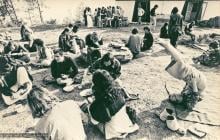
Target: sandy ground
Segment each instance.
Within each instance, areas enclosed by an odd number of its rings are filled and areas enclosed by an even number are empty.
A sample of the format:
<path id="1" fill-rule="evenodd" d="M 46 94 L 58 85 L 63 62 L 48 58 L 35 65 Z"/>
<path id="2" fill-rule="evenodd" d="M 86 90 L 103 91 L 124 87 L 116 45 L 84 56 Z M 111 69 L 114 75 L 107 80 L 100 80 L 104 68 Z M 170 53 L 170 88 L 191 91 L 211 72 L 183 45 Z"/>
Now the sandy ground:
<path id="1" fill-rule="evenodd" d="M 132 93 L 140 94 L 140 99 L 138 100 L 129 102 L 128 104 L 136 109 L 138 114 L 140 130 L 133 134 L 129 135 L 126 139 L 131 140 L 141 139 L 142 140 L 146 140 L 150 139 L 155 140 L 165 139 L 170 140 L 183 139 L 181 140 L 198 139 L 189 133 L 185 136 L 181 136 L 167 129 L 165 124 L 158 119 L 152 110 L 160 105 L 160 103 L 168 97 L 164 88 L 164 82 L 168 83 L 168 86 L 172 93 L 178 93 L 184 85 L 184 83 L 171 77 L 164 69 L 171 59 L 163 50 L 160 46 L 156 46 L 153 48 L 154 51 L 151 55 L 138 59 L 132 61 L 122 66 L 122 74 L 120 78 L 127 90 Z M 220 93 L 219 95 L 220 87 L 219 88 L 220 80 L 220 68 L 210 68 L 198 65 L 193 65 L 205 74 L 208 80 L 205 97 L 207 106 L 211 105 L 211 110 L 216 111 L 216 116 L 220 116 Z M 0 133 L 8 132 L 19 133 L 25 132 L 25 130 L 33 125 L 33 120 L 29 110 L 18 114 L 3 118 L 2 115 L 9 111 L 10 107 L 5 109 L 1 104 L 0 109 Z M 95 31 L 103 35 L 105 42 L 118 38 L 123 39 L 127 39 L 130 34 L 132 27 L 126 27 L 115 30 L 116 29 L 90 29 L 84 28 L 79 31 L 79 34 L 83 39 L 87 33 Z M 44 39 L 46 44 L 53 46 L 56 46 L 58 36 L 63 29 L 60 27 L 48 27 L 44 28 L 34 28 L 35 36 Z M 84 114 L 85 128 L 88 138 L 92 140 L 99 139 L 104 139 L 101 133 L 93 127 L 87 123 L 88 119 Z M 220 139 L 220 127 L 201 125 L 206 129 L 207 135 L 204 139 L 211 140 Z M 184 57 L 188 62 L 192 64 L 191 58 L 202 53 L 201 51 L 183 46 L 179 46 L 179 50 L 183 52 Z M 63 100 L 72 99 L 79 101 L 84 100 L 78 95 L 79 91 L 75 91 L 68 94 L 61 92 L 56 93 L 57 96 Z M 49 70 L 45 71 L 34 75 L 34 84 L 42 84 L 41 80 L 44 75 L 50 75 Z M 196 29 L 197 34 L 202 34 L 212 32 L 220 33 L 220 29 L 206 29 Z M 8 29 L 14 34 L 12 36 L 15 40 L 19 40 L 19 31 L 16 29 Z M 178 121 L 186 128 L 194 123 Z M 140 35 L 143 36 L 143 26 L 138 26 L 140 30 Z M 54 87 L 46 87 L 50 90 L 54 90 Z M 156 31 L 154 35 L 158 36 L 158 31 Z M 208 106 L 207 111 L 210 109 Z"/>

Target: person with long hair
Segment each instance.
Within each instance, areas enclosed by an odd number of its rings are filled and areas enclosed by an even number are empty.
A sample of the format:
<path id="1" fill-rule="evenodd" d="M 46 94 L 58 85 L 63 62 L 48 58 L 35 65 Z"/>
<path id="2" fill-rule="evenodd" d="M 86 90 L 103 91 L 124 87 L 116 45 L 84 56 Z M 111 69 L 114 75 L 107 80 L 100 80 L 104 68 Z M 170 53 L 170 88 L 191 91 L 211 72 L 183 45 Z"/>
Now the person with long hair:
<path id="1" fill-rule="evenodd" d="M 128 43 L 126 45 L 130 50 L 133 55 L 133 58 L 137 58 L 140 53 L 142 45 L 142 40 L 138 33 L 138 29 L 137 28 L 133 28 L 135 29 L 132 29 L 132 33 L 129 38 L 128 41 Z"/>
<path id="2" fill-rule="evenodd" d="M 196 69 L 190 65 L 182 58 L 181 54 L 164 39 L 159 39 L 158 43 L 168 51 L 171 55 L 171 60 L 170 64 L 166 67 L 166 71 L 172 76 L 177 79 L 180 80 L 184 81 L 186 84 L 182 91 L 181 90 L 181 94 L 176 94 L 170 95 L 169 99 L 172 103 L 177 104 L 181 104 L 187 108 L 187 109 L 192 110 L 197 103 L 202 100 L 204 89 L 205 91 L 206 85 L 206 79 L 203 73 Z"/>
<path id="3" fill-rule="evenodd" d="M 33 90 L 28 94 L 27 98 L 29 107 L 31 111 L 33 117 L 37 122 L 35 127 L 35 131 L 36 133 L 47 134 L 47 136 L 44 136 L 44 139 L 59 140 L 86 140 L 86 134 L 85 134 L 82 122 L 79 106 L 72 100 L 68 100 L 61 102 L 60 101 L 56 96 L 51 94 L 49 91 L 44 88 L 38 87 L 33 87 Z"/>
<path id="4" fill-rule="evenodd" d="M 0 77 L 0 92 L 2 96 L 3 100 L 6 105 L 11 105 L 17 102 L 17 101 L 21 101 L 26 99 L 28 93 L 31 91 L 32 87 L 32 77 L 28 72 L 24 66 L 14 66 L 10 71 L 3 76 Z"/>
<path id="5" fill-rule="evenodd" d="M 170 39 L 170 42 L 173 47 L 176 47 L 179 36 L 182 34 L 183 19 L 182 16 L 177 12 L 179 11 L 177 7 L 174 7 L 172 10 L 170 17 L 168 31 Z"/>
<path id="6" fill-rule="evenodd" d="M 46 67 L 50 66 L 51 63 L 53 59 L 53 52 L 50 48 L 46 47 L 43 40 L 41 39 L 35 39 L 34 42 L 36 43 L 34 43 L 36 46 L 38 54 L 38 59 L 36 63 L 33 63 L 34 66 L 42 67 Z"/>
<path id="7" fill-rule="evenodd" d="M 95 99 L 91 104 L 89 107 L 89 114 L 92 124 L 93 124 L 105 135 L 105 139 L 120 138 L 125 138 L 129 133 L 133 133 L 139 129 L 138 125 L 131 119 L 132 117 L 128 115 L 127 110 L 127 108 L 125 104 L 125 94 L 123 89 L 119 86 L 117 84 L 111 76 L 106 70 L 97 70 L 93 75 L 92 79 L 93 83 L 92 91 L 95 97 Z"/>
<path id="8" fill-rule="evenodd" d="M 196 37 L 194 33 L 193 32 L 193 28 L 195 24 L 195 21 L 194 21 L 190 23 L 185 26 L 184 31 L 186 35 L 190 36 L 192 41 L 195 42 L 196 42 Z"/>

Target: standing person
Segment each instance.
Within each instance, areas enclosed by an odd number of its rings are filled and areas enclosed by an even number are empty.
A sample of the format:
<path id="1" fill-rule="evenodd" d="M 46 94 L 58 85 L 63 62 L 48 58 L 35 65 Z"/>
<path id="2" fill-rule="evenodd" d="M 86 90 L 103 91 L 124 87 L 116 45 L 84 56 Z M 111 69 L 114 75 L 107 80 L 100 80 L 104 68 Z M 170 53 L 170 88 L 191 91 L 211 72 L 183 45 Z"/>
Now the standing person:
<path id="1" fill-rule="evenodd" d="M 105 139 L 120 138 L 125 138 L 129 133 L 133 133 L 139 129 L 139 127 L 134 120 L 131 120 L 132 117 L 129 116 L 127 112 L 127 108 L 125 104 L 125 95 L 124 91 L 121 87 L 116 84 L 114 80 L 107 71 L 103 70 L 97 70 L 93 75 L 92 79 L 93 83 L 92 91 L 95 97 L 95 100 L 91 104 L 89 107 L 89 114 L 92 124 L 96 126 L 104 135 Z"/>
<path id="2" fill-rule="evenodd" d="M 119 12 L 117 8 L 118 7 L 112 7 L 113 20 L 111 21 L 113 22 L 112 26 L 116 28 L 119 27 Z"/>
<path id="3" fill-rule="evenodd" d="M 139 4 L 138 9 L 138 23 L 141 24 L 142 22 L 142 17 L 145 13 L 144 9 L 141 7 L 141 4 Z"/>
<path id="4" fill-rule="evenodd" d="M 84 22 L 85 22 L 85 26 L 87 26 L 88 22 L 87 24 L 87 17 L 86 13 L 88 9 L 87 7 L 86 7 L 83 12 Z"/>
<path id="5" fill-rule="evenodd" d="M 165 23 L 164 24 L 161 28 L 160 31 L 160 38 L 169 38 L 168 29 L 168 23 L 167 22 Z"/>
<path id="6" fill-rule="evenodd" d="M 97 26 L 97 15 L 98 11 L 99 10 L 95 9 L 94 14 L 94 26 Z"/>
<path id="7" fill-rule="evenodd" d="M 193 27 L 195 24 L 195 22 L 194 21 L 190 23 L 185 26 L 184 30 L 185 34 L 190 36 L 193 42 L 197 41 L 196 40 L 195 34 L 193 34 Z"/>
<path id="8" fill-rule="evenodd" d="M 144 27 L 145 35 L 144 34 L 143 44 L 143 48 L 142 46 L 141 51 L 145 51 L 151 49 L 151 48 L 153 44 L 154 39 L 149 27 Z"/>
<path id="9" fill-rule="evenodd" d="M 112 9 L 110 5 L 107 9 L 107 26 L 111 27 L 112 25 L 111 26 L 112 19 L 112 15 L 113 17 L 112 13 Z"/>
<path id="10" fill-rule="evenodd" d="M 169 30 L 170 43 L 174 46 L 172 47 L 176 47 L 178 39 L 178 38 L 182 33 L 183 18 L 182 17 L 179 13 L 178 15 L 178 8 L 176 7 L 175 6 L 172 10 L 169 22 L 168 32 Z"/>
<path id="11" fill-rule="evenodd" d="M 87 11 L 86 12 L 87 22 L 87 26 L 88 28 L 93 27 L 93 22 L 92 15 L 91 8 L 88 7 Z"/>
<path id="12" fill-rule="evenodd" d="M 97 15 L 97 27 L 100 27 L 98 28 L 102 27 L 102 23 L 101 14 L 101 8 L 98 8 Z"/>
<path id="13" fill-rule="evenodd" d="M 201 101 L 203 95 L 202 93 L 204 92 L 206 85 L 206 79 L 202 72 L 199 71 L 190 65 L 186 63 L 183 59 L 181 55 L 177 50 L 177 49 L 171 46 L 170 43 L 166 42 L 165 40 L 159 39 L 159 44 L 161 44 L 171 55 L 171 60 L 170 64 L 166 67 L 166 71 L 172 76 L 177 79 L 180 80 L 184 81 L 186 84 L 182 91 L 181 90 L 181 94 L 174 94 L 169 96 L 169 99 L 172 103 L 177 104 L 181 104 L 185 107 L 190 110 L 192 110 L 196 104 L 200 101 Z"/>
<path id="14" fill-rule="evenodd" d="M 136 58 L 139 54 L 141 49 L 141 45 L 142 41 L 140 36 L 138 34 L 138 29 L 136 28 L 135 27 L 132 31 L 132 35 L 129 36 L 131 37 L 129 37 L 127 45 L 126 45 L 130 50 L 133 55 L 133 58 Z"/>
<path id="15" fill-rule="evenodd" d="M 69 57 L 65 56 L 64 55 L 62 50 L 58 50 L 54 52 L 54 59 L 51 64 L 51 73 L 53 78 L 56 79 L 57 84 L 60 85 L 68 86 L 72 84 L 74 82 L 73 78 L 78 74 L 78 68 L 75 63 L 73 59 Z"/>
<path id="16" fill-rule="evenodd" d="M 47 90 L 40 87 L 34 87 L 28 95 L 27 99 L 32 115 L 34 119 L 38 120 L 35 127 L 35 132 L 41 134 L 47 134 L 47 136 L 43 137 L 43 136 L 38 139 L 62 140 L 86 140 L 86 135 L 84 130 L 81 116 L 81 112 L 79 106 L 72 100 L 67 100 L 59 103 L 59 99 L 54 95 L 53 95 Z"/>
<path id="17" fill-rule="evenodd" d="M 157 19 L 156 16 L 156 10 L 158 7 L 158 5 L 153 5 L 155 6 L 151 9 L 150 14 L 153 21 L 153 24 L 152 24 L 154 28 L 152 29 L 155 30 L 156 28 Z"/>

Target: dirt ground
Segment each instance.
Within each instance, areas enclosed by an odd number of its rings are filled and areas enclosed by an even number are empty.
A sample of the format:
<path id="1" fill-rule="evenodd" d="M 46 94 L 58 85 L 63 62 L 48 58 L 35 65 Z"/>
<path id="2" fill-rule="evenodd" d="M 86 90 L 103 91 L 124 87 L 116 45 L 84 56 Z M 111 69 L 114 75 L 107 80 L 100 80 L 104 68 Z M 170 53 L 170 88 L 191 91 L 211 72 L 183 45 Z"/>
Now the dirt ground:
<path id="1" fill-rule="evenodd" d="M 162 47 L 155 45 L 151 54 L 141 58 L 133 60 L 131 62 L 122 65 L 122 74 L 120 78 L 125 88 L 131 93 L 140 94 L 140 100 L 130 101 L 128 104 L 136 109 L 138 114 L 139 119 L 138 123 L 140 127 L 139 131 L 130 135 L 125 139 L 130 140 L 157 140 L 164 139 L 171 140 L 182 139 L 180 140 L 199 139 L 188 132 L 185 136 L 181 136 L 167 129 L 165 123 L 161 122 L 158 117 L 154 114 L 153 110 L 158 107 L 163 100 L 167 99 L 167 94 L 164 88 L 164 83 L 166 82 L 169 88 L 172 93 L 177 93 L 181 91 L 184 85 L 184 83 L 173 78 L 164 70 L 166 66 L 170 61 L 170 56 L 164 51 Z M 207 87 L 204 98 L 206 98 L 207 106 L 214 104 L 212 110 L 216 111 L 216 116 L 220 116 L 220 93 L 219 95 L 220 87 L 220 67 L 210 68 L 199 65 L 194 65 L 191 60 L 192 57 L 200 55 L 203 51 L 183 46 L 179 46 L 178 49 L 182 52 L 184 57 L 187 61 L 205 74 L 207 78 Z M 25 111 L 16 115 L 3 118 L 2 115 L 9 112 L 10 108 L 4 108 L 1 104 L 0 109 L 0 132 L 3 133 L 5 132 L 22 133 L 28 128 L 34 125 L 32 117 L 29 111 Z M 96 28 L 92 29 L 85 28 L 81 28 L 78 35 L 84 38 L 87 33 L 95 31 L 102 34 L 106 43 L 113 39 L 127 39 L 130 34 L 132 27 L 135 26 L 140 29 L 140 35 L 143 36 L 143 24 L 142 26 L 133 25 L 133 26 L 116 29 L 100 29 Z M 34 28 L 35 36 L 43 39 L 47 45 L 56 46 L 59 35 L 64 27 L 46 26 L 42 27 Z M 84 114 L 83 116 L 86 133 L 89 140 L 103 139 L 103 137 L 99 131 L 87 123 L 88 119 Z M 220 127 L 202 125 L 205 129 L 208 135 L 202 139 L 211 140 L 220 139 Z M 84 99 L 79 96 L 79 89 L 71 93 L 55 92 L 56 95 L 63 100 L 72 99 L 77 101 L 81 101 Z M 49 69 L 40 73 L 34 74 L 34 83 L 38 85 L 42 83 L 42 78 L 46 75 L 50 75 Z M 211 32 L 220 33 L 220 29 L 216 29 L 196 28 L 196 34 L 213 33 Z M 3 29 L 10 31 L 13 39 L 18 40 L 20 39 L 19 34 L 19 30 L 17 29 Z M 195 123 L 179 121 L 182 126 L 186 128 Z M 48 90 L 55 90 L 56 87 L 47 86 Z M 156 38 L 158 35 L 158 29 L 153 33 Z M 210 110 L 208 106 L 206 110 Z"/>

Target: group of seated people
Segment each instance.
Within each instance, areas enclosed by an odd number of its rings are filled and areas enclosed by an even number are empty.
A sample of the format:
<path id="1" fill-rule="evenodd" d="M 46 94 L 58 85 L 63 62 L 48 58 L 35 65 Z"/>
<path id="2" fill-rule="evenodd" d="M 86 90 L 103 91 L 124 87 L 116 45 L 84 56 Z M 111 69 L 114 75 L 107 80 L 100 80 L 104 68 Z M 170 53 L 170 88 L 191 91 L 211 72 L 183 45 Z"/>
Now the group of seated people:
<path id="1" fill-rule="evenodd" d="M 126 26 L 128 25 L 128 20 L 125 16 L 124 18 L 124 10 L 119 6 L 108 6 L 107 8 L 105 7 L 99 8 L 101 7 L 96 8 L 94 14 L 94 25 L 98 27 L 113 27 L 118 28 L 116 27 L 122 26 L 123 23 L 125 27 Z"/>
<path id="2" fill-rule="evenodd" d="M 146 26 L 145 28 L 144 26 L 144 30 L 145 34 L 143 38 L 143 39 L 139 36 L 138 32 L 138 28 L 136 28 L 132 29 L 132 36 L 131 34 L 126 45 L 130 50 L 133 55 L 133 58 L 137 58 L 141 56 L 141 51 L 145 51 L 150 50 L 153 45 L 154 40 L 153 35 L 151 32 L 150 28 Z"/>
<path id="3" fill-rule="evenodd" d="M 33 85 L 33 79 L 24 63 L 14 65 L 10 60 L 7 65 L 9 71 L 0 77 L 0 92 L 6 105 L 10 105 L 19 102 L 27 102 L 34 118 L 39 120 L 35 127 L 36 133 L 44 133 L 48 134 L 50 139 L 73 139 L 77 140 L 86 139 L 86 135 L 83 126 L 82 119 L 80 113 L 80 108 L 89 116 L 91 124 L 97 127 L 104 135 L 105 139 L 120 138 L 124 138 L 130 133 L 136 132 L 139 128 L 137 124 L 137 117 L 134 109 L 126 105 L 127 100 L 132 99 L 131 95 L 124 89 L 119 79 L 121 72 L 121 64 L 110 52 L 102 55 L 98 48 L 103 44 L 103 40 L 94 32 L 89 34 L 85 37 L 85 41 L 77 36 L 78 26 L 74 26 L 70 24 L 59 36 L 59 49 L 52 52 L 46 47 L 42 39 L 33 39 L 32 45 L 27 47 L 18 45 L 11 40 L 5 47 L 5 53 L 10 55 L 14 53 L 27 52 L 12 59 L 18 59 L 27 63 L 30 62 L 25 60 L 29 52 L 37 52 L 39 58 L 37 62 L 45 66 L 50 66 L 52 76 L 55 80 L 57 85 L 62 86 L 64 91 L 68 91 L 70 87 L 74 84 L 76 75 L 79 73 L 79 69 L 74 60 L 70 56 L 66 56 L 65 52 L 77 53 L 87 46 L 87 54 L 89 62 L 88 70 L 92 75 L 92 86 L 89 91 L 94 98 L 91 100 L 86 100 L 82 103 L 78 104 L 72 100 L 61 101 L 54 95 L 44 88 Z M 192 110 L 198 102 L 202 100 L 204 91 L 206 86 L 206 78 L 202 73 L 184 61 L 179 52 L 165 39 L 158 39 L 155 43 L 159 44 L 167 50 L 171 56 L 171 63 L 166 67 L 166 71 L 172 76 L 177 79 L 184 81 L 186 85 L 180 94 L 169 95 L 169 101 L 175 104 L 181 104 L 187 109 Z M 135 58 L 138 58 L 141 51 L 145 51 L 151 49 L 154 39 L 149 27 L 144 27 L 145 34 L 142 40 L 138 33 L 138 29 L 134 28 L 126 46 L 129 48 Z M 211 48 L 216 50 L 216 44 Z M 168 38 L 164 36 L 159 36 L 162 38 Z M 21 40 L 27 39 L 29 36 L 26 37 Z M 219 48 L 219 43 L 217 46 Z"/>
<path id="4" fill-rule="evenodd" d="M 126 92 L 117 81 L 117 80 L 121 73 L 121 66 L 119 61 L 107 53 L 88 68 L 92 75 L 92 81 L 93 85 L 91 89 L 91 92 L 95 99 L 78 104 L 72 100 L 68 100 L 61 102 L 55 95 L 51 95 L 47 90 L 40 87 L 33 86 L 33 78 L 26 69 L 25 66 L 20 65 L 12 68 L 9 73 L 6 74 L 0 78 L 1 94 L 7 97 L 11 99 L 26 100 L 35 119 L 39 119 L 37 125 L 36 123 L 35 131 L 39 133 L 47 133 L 51 139 L 86 139 L 79 107 L 85 106 L 84 107 L 83 111 L 88 114 L 91 123 L 99 129 L 104 134 L 105 139 L 118 138 L 125 138 L 130 133 L 137 131 L 139 128 L 137 124 L 137 119 L 133 109 L 126 105 L 126 98 L 128 98 L 128 94 Z M 163 40 L 159 40 L 157 43 L 161 44 L 166 50 L 168 50 L 172 57 L 171 62 L 166 69 L 167 72 L 177 79 L 185 81 L 186 85 L 181 93 L 177 95 L 171 95 L 169 98 L 172 103 L 183 104 L 186 108 L 191 109 L 202 99 L 202 94 L 205 88 L 205 78 L 203 74 L 191 66 L 186 63 L 180 55 L 178 51 L 167 42 Z M 71 58 L 64 56 L 61 50 L 59 50 L 55 52 L 55 57 L 51 65 L 51 74 L 56 79 L 57 84 L 66 85 L 71 84 L 63 82 L 69 78 L 71 82 L 78 72 L 78 69 Z M 8 105 L 12 104 L 12 102 L 8 101 Z"/>
<path id="5" fill-rule="evenodd" d="M 212 67 L 220 65 L 220 42 L 217 40 L 214 41 L 209 44 L 209 49 L 207 51 L 203 52 L 203 54 L 197 57 L 193 58 L 193 60 L 195 63 L 199 63 L 203 65 Z"/>

